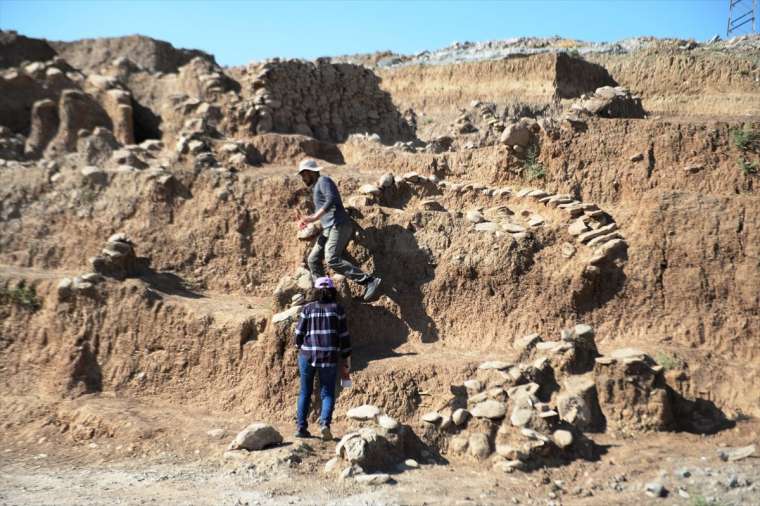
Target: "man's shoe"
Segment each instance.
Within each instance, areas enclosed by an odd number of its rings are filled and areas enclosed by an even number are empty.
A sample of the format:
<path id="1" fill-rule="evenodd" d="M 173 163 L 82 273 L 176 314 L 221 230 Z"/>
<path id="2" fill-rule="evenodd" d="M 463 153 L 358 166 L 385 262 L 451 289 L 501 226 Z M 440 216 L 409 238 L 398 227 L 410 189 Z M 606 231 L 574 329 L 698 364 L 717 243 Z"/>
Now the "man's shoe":
<path id="1" fill-rule="evenodd" d="M 382 279 L 378 277 L 374 277 L 372 280 L 367 283 L 363 297 L 363 300 L 368 302 L 376 299 L 379 294 L 379 288 L 382 282 Z"/>
<path id="2" fill-rule="evenodd" d="M 328 442 L 332 441 L 333 437 L 329 427 L 327 426 L 322 426 L 320 430 L 320 433 L 323 441 Z"/>
<path id="3" fill-rule="evenodd" d="M 299 429 L 294 435 L 295 438 L 310 438 L 312 437 L 308 430 L 304 429 Z"/>

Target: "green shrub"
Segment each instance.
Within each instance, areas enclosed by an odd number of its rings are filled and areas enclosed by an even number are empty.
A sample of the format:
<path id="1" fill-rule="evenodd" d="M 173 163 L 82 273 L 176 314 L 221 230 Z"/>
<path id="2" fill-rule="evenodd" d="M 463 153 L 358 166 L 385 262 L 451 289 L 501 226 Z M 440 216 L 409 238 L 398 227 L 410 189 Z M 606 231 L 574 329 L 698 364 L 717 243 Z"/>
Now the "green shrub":
<path id="1" fill-rule="evenodd" d="M 737 148 L 743 151 L 753 151 L 760 148 L 760 134 L 753 129 L 734 128 L 731 131 L 732 140 Z"/>
<path id="2" fill-rule="evenodd" d="M 27 287 L 23 282 L 14 288 L 0 287 L 0 305 L 16 305 L 32 311 L 35 311 L 41 307 L 41 304 L 33 287 Z"/>
<path id="3" fill-rule="evenodd" d="M 656 362 L 660 365 L 666 370 L 677 369 L 683 367 L 683 361 L 676 357 L 667 354 L 663 352 L 657 352 L 654 358 Z"/>
<path id="4" fill-rule="evenodd" d="M 758 173 L 758 168 L 756 163 L 747 161 L 747 160 L 742 158 L 738 162 L 740 168 L 745 175 L 753 175 Z"/>
<path id="5" fill-rule="evenodd" d="M 523 173 L 527 180 L 544 179 L 546 175 L 546 171 L 545 168 L 538 159 L 538 148 L 534 145 L 528 149 L 523 165 Z"/>

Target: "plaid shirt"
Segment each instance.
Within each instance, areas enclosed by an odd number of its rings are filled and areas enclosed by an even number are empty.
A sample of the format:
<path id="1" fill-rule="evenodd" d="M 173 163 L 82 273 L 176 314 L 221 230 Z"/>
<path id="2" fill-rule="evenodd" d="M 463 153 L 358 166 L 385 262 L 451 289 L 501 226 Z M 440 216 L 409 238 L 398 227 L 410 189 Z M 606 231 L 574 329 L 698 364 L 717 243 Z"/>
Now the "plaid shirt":
<path id="1" fill-rule="evenodd" d="M 331 367 L 337 365 L 339 352 L 343 359 L 351 355 L 351 341 L 347 326 L 345 310 L 340 304 L 334 303 L 322 304 L 318 302 L 312 302 L 304 307 L 299 316 L 299 320 L 295 332 L 296 344 L 300 351 L 301 355 L 305 356 L 314 367 Z"/>

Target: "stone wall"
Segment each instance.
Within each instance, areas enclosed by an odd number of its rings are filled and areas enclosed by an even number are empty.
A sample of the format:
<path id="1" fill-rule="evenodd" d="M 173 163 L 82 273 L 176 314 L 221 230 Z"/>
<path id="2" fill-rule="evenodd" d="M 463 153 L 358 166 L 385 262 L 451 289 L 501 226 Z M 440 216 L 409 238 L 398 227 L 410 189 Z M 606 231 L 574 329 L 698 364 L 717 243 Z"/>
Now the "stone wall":
<path id="1" fill-rule="evenodd" d="M 293 133 L 311 136 L 323 141 L 342 142 L 352 133 L 377 133 L 385 143 L 414 139 L 415 135 L 414 127 L 404 119 L 392 101 L 390 94 L 380 89 L 380 80 L 371 70 L 353 64 L 333 64 L 322 61 L 306 62 L 294 61 L 270 62 L 246 69 L 248 89 L 243 91 L 253 94 L 253 104 L 245 118 L 254 133 Z"/>

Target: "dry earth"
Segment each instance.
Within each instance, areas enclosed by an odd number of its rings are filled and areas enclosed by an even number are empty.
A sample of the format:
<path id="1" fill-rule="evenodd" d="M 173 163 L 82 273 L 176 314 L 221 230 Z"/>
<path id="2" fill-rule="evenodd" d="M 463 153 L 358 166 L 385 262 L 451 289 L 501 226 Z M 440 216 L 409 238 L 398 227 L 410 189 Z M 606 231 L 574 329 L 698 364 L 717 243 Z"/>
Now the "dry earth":
<path id="1" fill-rule="evenodd" d="M 375 69 L 382 56 L 316 62 L 269 61 L 223 70 L 210 55 L 139 37 L 49 43 L 2 31 L 0 45 L 0 504 L 759 504 L 760 453 L 735 461 L 722 461 L 718 452 L 758 443 L 760 397 L 760 204 L 757 172 L 760 167 L 759 50 L 755 38 L 693 46 L 680 41 L 656 41 L 622 52 L 557 53 L 549 48 L 574 46 L 552 39 L 533 53 L 501 59 L 475 58 L 467 45 L 467 61 L 421 63 L 413 58 Z M 354 388 L 340 392 L 334 433 L 340 437 L 356 428 L 347 411 L 362 404 L 375 404 L 419 438 L 419 469 L 391 466 L 391 485 L 368 486 L 324 472 L 336 443 L 290 439 L 298 380 L 290 321 L 272 317 L 288 309 L 309 244 L 296 239 L 295 214 L 310 204 L 292 167 L 304 156 L 320 158 L 337 182 L 360 230 L 348 251 L 364 268 L 384 276 L 384 294 L 376 303 L 359 303 L 359 289 L 339 283 L 354 341 Z M 459 428 L 420 419 L 434 410 L 449 420 L 460 405 L 475 412 L 482 394 L 517 412 L 520 398 L 512 388 L 534 384 L 539 389 L 530 402 L 561 413 L 532 427 L 539 432 L 569 430 L 577 440 L 568 451 L 533 443 L 519 470 L 507 473 L 498 446 L 520 434 L 508 415 L 474 417 Z M 589 378 L 605 427 L 591 431 L 563 411 L 561 398 L 580 375 Z M 255 419 L 273 423 L 285 437 L 283 445 L 257 452 L 224 452 L 234 435 Z M 480 433 L 488 440 L 487 456 L 457 450 L 455 441 Z M 578 324 L 594 327 L 591 352 L 562 332 Z M 485 378 L 479 365 L 496 359 L 510 366 Z M 650 481 L 664 485 L 668 496 L 656 499 L 643 490 Z M 521 337 L 538 332 L 543 348 L 520 348 Z M 621 348 L 636 348 L 641 358 L 610 361 Z M 482 379 L 481 393 L 464 387 L 472 378 Z M 638 97 L 647 115 L 634 114 Z"/>

